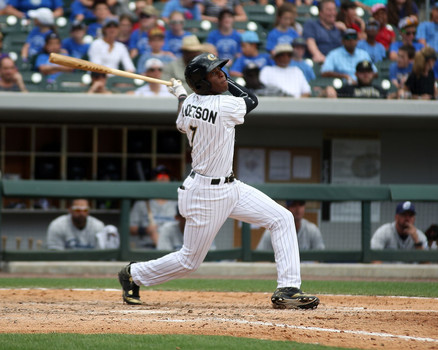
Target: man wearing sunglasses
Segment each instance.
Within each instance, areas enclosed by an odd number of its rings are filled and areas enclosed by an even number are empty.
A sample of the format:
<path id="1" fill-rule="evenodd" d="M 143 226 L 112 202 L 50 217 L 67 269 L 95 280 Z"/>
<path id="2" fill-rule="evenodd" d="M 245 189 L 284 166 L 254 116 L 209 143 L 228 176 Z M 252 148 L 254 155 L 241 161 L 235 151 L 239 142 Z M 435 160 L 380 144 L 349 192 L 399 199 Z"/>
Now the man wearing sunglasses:
<path id="1" fill-rule="evenodd" d="M 418 20 L 416 16 L 409 16 L 401 19 L 398 26 L 400 31 L 401 39 L 391 44 L 389 51 L 389 58 L 394 61 L 398 60 L 397 59 L 398 50 L 401 46 L 406 45 L 412 45 L 415 49 L 416 52 L 421 50 L 425 46 L 421 43 L 416 41 L 416 35 L 418 23 Z"/>
<path id="2" fill-rule="evenodd" d="M 128 95 L 132 93 L 137 96 L 156 97 L 173 97 L 173 95 L 168 91 L 167 87 L 161 84 L 157 83 L 150 82 L 138 88 L 133 92 L 128 92 Z M 156 58 L 151 58 L 146 61 L 143 75 L 157 79 L 162 79 L 162 71 L 163 65 L 162 61 Z"/>
<path id="3" fill-rule="evenodd" d="M 352 85 L 357 84 L 356 67 L 358 63 L 364 60 L 371 61 L 369 54 L 364 50 L 357 48 L 358 39 L 357 32 L 353 29 L 349 28 L 343 33 L 342 46 L 333 50 L 328 54 L 324 63 L 321 69 L 321 75 L 324 77 L 337 78 L 342 79 L 344 83 Z M 378 71 L 374 65 L 372 67 L 375 73 Z"/>
<path id="4" fill-rule="evenodd" d="M 74 199 L 71 203 L 68 214 L 60 216 L 52 221 L 49 225 L 47 233 L 47 248 L 55 250 L 84 249 L 94 249 L 96 246 L 96 234 L 102 231 L 105 226 L 103 222 L 89 215 L 89 202 L 85 199 Z"/>

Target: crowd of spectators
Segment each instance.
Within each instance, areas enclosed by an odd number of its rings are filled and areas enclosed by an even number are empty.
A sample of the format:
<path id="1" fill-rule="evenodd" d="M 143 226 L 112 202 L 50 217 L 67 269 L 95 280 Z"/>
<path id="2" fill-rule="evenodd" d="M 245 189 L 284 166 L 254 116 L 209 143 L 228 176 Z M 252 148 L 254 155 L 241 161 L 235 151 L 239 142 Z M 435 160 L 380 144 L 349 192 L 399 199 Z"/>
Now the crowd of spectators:
<path id="1" fill-rule="evenodd" d="M 75 0 L 68 3 L 62 0 L 0 0 L 0 17 L 15 16 L 20 23 L 27 23 L 28 32 L 20 50 L 11 55 L 8 48 L 2 49 L 2 41 L 15 33 L 1 31 L 7 25 L 4 20 L 0 24 L 0 90 L 27 91 L 18 71 L 25 69 L 41 73 L 45 82 L 54 84 L 60 75 L 72 71 L 49 63 L 48 56 L 54 52 L 88 60 L 114 68 L 142 74 L 153 74 L 152 69 L 160 70 L 163 79 L 175 78 L 184 80 L 183 72 L 186 64 L 200 52 L 206 51 L 230 60 L 224 70 L 234 79 L 244 79 L 248 85 L 244 72 L 259 75 L 255 87 L 262 94 L 277 91 L 282 96 L 299 98 L 309 96 L 334 97 L 332 86 L 335 79 L 347 90 L 352 91 L 348 86 L 358 86 L 357 67 L 362 62 L 370 62 L 374 79 L 379 83 L 386 79 L 390 83 L 391 93 L 373 94 L 363 97 L 437 99 L 438 66 L 436 52 L 438 48 L 438 2 L 430 5 L 430 18 L 422 20 L 419 6 L 412 0 L 365 1 L 337 0 L 304 1 L 174 0 L 157 3 L 150 0 L 138 0 L 133 2 L 112 0 Z M 258 23 L 257 29 L 251 30 L 239 24 L 252 20 L 250 6 L 269 5 L 276 11 L 269 26 Z M 87 92 L 112 92 L 101 87 L 105 77 L 94 76 Z M 16 82 L 2 72 L 11 65 L 10 61 L 1 62 L 8 57 L 13 59 Z M 205 36 L 201 36 L 203 19 L 212 27 Z M 67 19 L 66 32 L 58 23 L 63 17 Z M 160 91 L 155 85 L 142 91 Z M 311 13 L 311 4 L 318 7 L 317 13 Z M 279 83 L 287 79 L 288 84 Z M 298 9 L 307 8 L 306 12 Z M 148 66 L 153 62 L 154 68 Z"/>

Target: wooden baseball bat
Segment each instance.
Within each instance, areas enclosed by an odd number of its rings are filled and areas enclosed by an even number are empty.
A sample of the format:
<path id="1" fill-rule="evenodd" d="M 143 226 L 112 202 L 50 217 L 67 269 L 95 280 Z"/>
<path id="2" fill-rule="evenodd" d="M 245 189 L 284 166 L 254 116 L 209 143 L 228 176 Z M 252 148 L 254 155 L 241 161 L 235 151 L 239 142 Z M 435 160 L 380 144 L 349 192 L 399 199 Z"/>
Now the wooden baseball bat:
<path id="1" fill-rule="evenodd" d="M 85 60 L 80 59 L 54 53 L 51 53 L 49 59 L 50 62 L 56 64 L 82 70 L 95 72 L 98 73 L 111 74 L 133 79 L 138 79 L 146 81 L 146 82 L 164 84 L 162 85 L 172 86 L 172 83 L 169 81 L 158 79 L 153 78 L 112 68 L 111 68 L 98 64 Z"/>

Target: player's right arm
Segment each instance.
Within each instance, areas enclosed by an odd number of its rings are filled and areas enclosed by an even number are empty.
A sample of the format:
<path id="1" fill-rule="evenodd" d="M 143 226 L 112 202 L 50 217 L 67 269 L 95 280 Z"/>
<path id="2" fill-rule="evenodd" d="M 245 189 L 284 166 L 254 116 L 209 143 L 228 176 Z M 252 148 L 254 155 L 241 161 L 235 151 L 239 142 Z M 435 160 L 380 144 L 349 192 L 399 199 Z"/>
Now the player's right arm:
<path id="1" fill-rule="evenodd" d="M 236 97 L 241 97 L 244 99 L 247 109 L 247 114 L 257 107 L 258 103 L 258 99 L 256 95 L 252 92 L 246 88 L 236 83 L 236 82 L 229 78 L 227 78 L 228 84 L 228 89 L 231 94 Z"/>
<path id="2" fill-rule="evenodd" d="M 168 86 L 168 91 L 172 94 L 178 98 L 178 110 L 177 114 L 179 114 L 183 103 L 187 97 L 187 92 L 182 84 L 181 80 L 177 80 L 171 77 L 170 81 L 173 85 L 172 86 Z"/>

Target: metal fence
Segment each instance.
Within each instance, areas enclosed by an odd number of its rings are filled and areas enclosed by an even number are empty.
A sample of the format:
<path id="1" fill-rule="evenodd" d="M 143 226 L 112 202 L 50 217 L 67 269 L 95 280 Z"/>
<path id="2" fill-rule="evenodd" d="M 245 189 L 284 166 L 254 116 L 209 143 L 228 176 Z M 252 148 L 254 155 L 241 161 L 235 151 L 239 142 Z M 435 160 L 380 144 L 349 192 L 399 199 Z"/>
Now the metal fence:
<path id="1" fill-rule="evenodd" d="M 8 249 L 3 245 L 0 250 L 2 261 L 29 261 L 98 260 L 147 260 L 157 258 L 167 253 L 163 251 L 134 249 L 130 247 L 129 220 L 131 201 L 157 198 L 176 199 L 179 182 L 162 183 L 150 182 L 68 181 L 6 180 L 0 182 L 0 203 L 6 198 L 53 198 L 66 199 L 79 198 L 120 200 L 119 230 L 121 237 L 120 249 L 110 250 L 91 250 L 51 251 L 44 249 L 33 251 L 23 251 Z M 323 205 L 336 203 L 355 202 L 360 203 L 359 218 L 354 225 L 358 230 L 359 244 L 355 244 L 353 249 L 342 249 L 343 243 L 339 244 L 340 249 L 331 248 L 321 251 L 309 251 L 301 252 L 301 261 L 309 260 L 325 262 L 370 262 L 375 260 L 384 261 L 419 262 L 438 262 L 438 251 L 391 251 L 387 250 L 377 251 L 369 249 L 373 226 L 377 225 L 372 219 L 372 203 L 390 203 L 403 200 L 408 200 L 431 204 L 434 211 L 438 201 L 438 186 L 430 185 L 396 185 L 362 186 L 315 184 L 264 184 L 254 186 L 276 200 L 300 199 L 310 201 L 317 201 Z M 242 223 L 240 247 L 210 251 L 206 257 L 207 261 L 227 260 L 254 261 L 274 261 L 274 253 L 251 250 L 252 237 L 250 224 Z M 348 238 L 339 236 L 340 241 Z M 0 226 L 2 218 L 0 214 Z"/>

